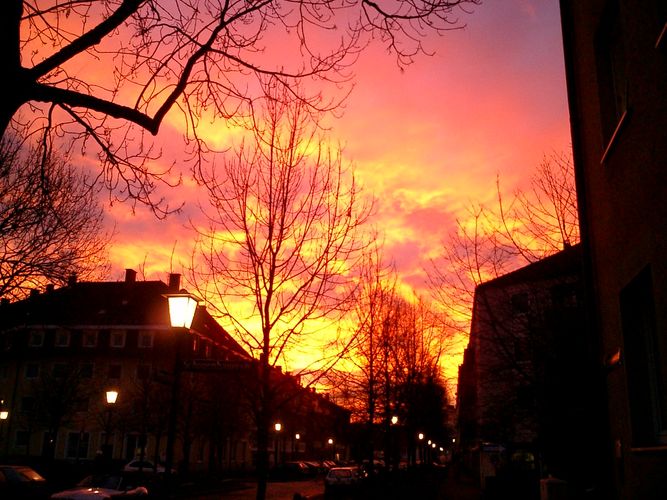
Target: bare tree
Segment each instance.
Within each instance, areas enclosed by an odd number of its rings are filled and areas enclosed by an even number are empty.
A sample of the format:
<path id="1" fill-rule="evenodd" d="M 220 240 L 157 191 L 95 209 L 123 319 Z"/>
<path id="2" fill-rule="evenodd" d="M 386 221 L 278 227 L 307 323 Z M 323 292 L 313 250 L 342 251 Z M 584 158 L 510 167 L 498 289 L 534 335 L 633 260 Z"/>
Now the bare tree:
<path id="1" fill-rule="evenodd" d="M 296 98 L 290 101 L 285 88 L 274 86 L 264 103 L 265 121 L 256 123 L 254 142 L 242 144 L 235 157 L 225 157 L 219 168 L 211 170 L 205 178 L 204 186 L 209 196 L 209 206 L 201 206 L 209 224 L 209 228 L 198 228 L 199 242 L 196 252 L 197 267 L 191 269 L 192 286 L 207 299 L 212 310 L 232 324 L 242 344 L 260 359 L 259 405 L 257 410 L 259 487 L 258 498 L 264 498 L 268 463 L 268 435 L 272 412 L 279 404 L 272 369 L 286 360 L 289 349 L 314 341 L 323 320 L 332 319 L 341 313 L 350 297 L 351 268 L 364 246 L 358 232 L 371 208 L 361 201 L 359 190 L 344 164 L 340 152 L 329 149 L 318 132 L 316 117 L 309 113 L 306 104 Z M 322 363 L 308 369 L 326 368 L 326 358 Z"/>
<path id="2" fill-rule="evenodd" d="M 108 270 L 106 251 L 111 235 L 105 230 L 103 212 L 96 200 L 94 192 L 86 188 L 86 178 L 64 159 L 47 150 L 30 148 L 17 138 L 7 136 L 0 141 L 0 296 L 17 299 L 24 298 L 31 289 L 40 287 L 46 283 L 65 284 L 72 274 L 85 278 L 103 277 Z"/>
<path id="3" fill-rule="evenodd" d="M 444 244 L 442 257 L 432 262 L 429 271 L 430 287 L 434 297 L 447 313 L 449 327 L 465 335 L 469 330 L 475 288 L 484 282 L 501 276 L 522 266 L 539 260 L 579 241 L 579 232 L 574 170 L 570 156 L 563 153 L 544 157 L 532 178 L 528 189 L 515 191 L 509 202 L 502 198 L 499 179 L 497 183 L 497 204 L 495 208 L 489 208 L 479 204 L 470 205 L 466 218 L 457 219 L 457 229 L 450 234 Z"/>
<path id="4" fill-rule="evenodd" d="M 348 69 L 361 49 L 372 40 L 380 40 L 404 67 L 423 49 L 422 45 L 425 34 L 460 28 L 458 16 L 466 13 L 461 7 L 479 0 L 400 0 L 386 5 L 367 0 L 341 1 L 265 0 L 250 2 L 125 0 L 44 2 L 21 0 L 8 0 L 0 17 L 1 66 L 5 75 L 5 88 L 0 104 L 0 131 L 3 135 L 18 110 L 27 105 L 31 114 L 42 118 L 34 127 L 68 136 L 73 148 L 77 143 L 83 152 L 92 150 L 104 164 L 101 179 L 119 195 L 148 203 L 159 212 L 165 208 L 151 198 L 158 181 L 170 183 L 169 172 L 159 172 L 150 164 L 151 148 L 133 128 L 155 136 L 169 114 L 180 113 L 195 162 L 208 150 L 201 129 L 214 120 L 228 120 L 251 113 L 259 81 L 271 74 L 289 90 L 297 80 L 312 79 L 319 88 L 325 80 L 338 84 L 350 81 Z M 314 89 L 307 100 L 321 109 L 329 105 L 317 97 L 321 88 Z"/>
<path id="5" fill-rule="evenodd" d="M 353 413 L 355 419 L 366 424 L 365 455 L 370 460 L 374 458 L 376 430 L 381 427 L 384 431 L 384 445 L 386 458 L 396 457 L 396 436 L 392 436 L 392 417 L 398 417 L 410 451 L 414 451 L 414 431 L 418 428 L 434 437 L 435 433 L 442 433 L 444 408 L 446 397 L 440 366 L 441 357 L 448 345 L 448 336 L 426 301 L 419 298 L 408 300 L 402 297 L 397 288 L 397 275 L 391 268 L 383 265 L 380 251 L 376 245 L 367 256 L 360 275 L 360 285 L 353 312 L 356 331 L 346 359 L 351 368 L 344 371 L 338 370 L 328 375 L 336 395 Z M 430 396 L 437 392 L 425 390 L 437 386 L 443 390 L 435 403 Z M 427 405 L 432 419 L 427 418 L 425 410 Z"/>

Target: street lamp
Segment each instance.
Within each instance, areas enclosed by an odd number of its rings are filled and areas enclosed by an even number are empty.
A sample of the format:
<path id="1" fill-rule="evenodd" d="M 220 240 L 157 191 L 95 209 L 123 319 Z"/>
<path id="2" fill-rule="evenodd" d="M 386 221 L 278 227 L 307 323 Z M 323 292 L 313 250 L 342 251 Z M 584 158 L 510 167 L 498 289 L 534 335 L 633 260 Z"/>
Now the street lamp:
<path id="1" fill-rule="evenodd" d="M 105 392 L 105 399 L 107 406 L 107 411 L 105 427 L 104 455 L 107 460 L 112 460 L 112 455 L 111 448 L 109 443 L 110 439 L 112 419 L 112 414 L 113 408 L 117 401 L 118 395 L 119 395 L 118 391 L 114 389 L 110 389 Z"/>
<path id="2" fill-rule="evenodd" d="M 279 449 L 280 443 L 279 438 L 279 434 L 282 429 L 282 425 L 279 421 L 274 424 L 274 429 L 276 433 L 275 439 L 274 442 L 274 453 L 275 451 L 274 463 L 277 467 L 279 455 Z"/>
<path id="3" fill-rule="evenodd" d="M 182 330 L 189 332 L 196 310 L 199 301 L 192 294 L 185 293 L 165 294 L 165 296 L 168 300 L 170 323 L 176 337 L 174 344 L 175 356 L 171 400 L 168 424 L 167 445 L 165 465 L 165 474 L 168 478 L 171 476 L 174 459 L 174 449 L 177 419 L 177 406 L 179 397 L 180 385 L 180 378 L 182 369 L 181 350 L 179 343 L 179 331 Z"/>
<path id="4" fill-rule="evenodd" d="M 425 436 L 423 432 L 419 432 L 418 435 L 419 445 L 420 463 L 423 464 L 424 462 L 424 448 L 423 441 Z"/>
<path id="5" fill-rule="evenodd" d="M 296 433 L 294 436 L 294 440 L 292 442 L 292 457 L 293 459 L 296 455 L 296 453 L 298 450 L 297 442 L 300 440 L 300 433 Z"/>

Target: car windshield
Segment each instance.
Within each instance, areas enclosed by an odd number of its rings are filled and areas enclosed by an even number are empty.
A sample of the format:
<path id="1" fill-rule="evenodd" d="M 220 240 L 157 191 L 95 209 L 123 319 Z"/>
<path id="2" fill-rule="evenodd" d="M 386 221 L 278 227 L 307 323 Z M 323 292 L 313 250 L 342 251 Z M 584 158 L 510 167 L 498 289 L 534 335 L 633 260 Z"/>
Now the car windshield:
<path id="1" fill-rule="evenodd" d="M 79 484 L 79 486 L 84 487 L 90 487 L 110 489 L 121 490 L 122 477 L 117 475 L 103 475 L 101 476 L 89 476 L 82 480 Z"/>
<path id="2" fill-rule="evenodd" d="M 3 468 L 3 471 L 6 478 L 11 481 L 18 482 L 41 481 L 45 481 L 45 479 L 32 469 L 28 467 L 9 467 L 7 468 Z"/>

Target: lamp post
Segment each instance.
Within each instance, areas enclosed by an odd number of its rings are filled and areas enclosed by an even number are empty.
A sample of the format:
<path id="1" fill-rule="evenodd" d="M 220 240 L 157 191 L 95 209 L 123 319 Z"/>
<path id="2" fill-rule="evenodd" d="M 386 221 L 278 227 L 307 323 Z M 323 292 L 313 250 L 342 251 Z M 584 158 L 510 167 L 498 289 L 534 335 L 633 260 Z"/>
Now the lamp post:
<path id="1" fill-rule="evenodd" d="M 4 438 L 4 425 L 5 421 L 7 421 L 9 417 L 9 412 L 5 407 L 5 402 L 4 400 L 0 400 L 0 442 L 1 444 Z"/>
<path id="2" fill-rule="evenodd" d="M 182 370 L 181 348 L 179 340 L 181 331 L 189 332 L 198 303 L 195 297 L 187 293 L 166 294 L 165 296 L 168 300 L 170 322 L 174 335 L 174 347 L 175 355 L 171 393 L 171 398 L 167 434 L 167 445 L 165 465 L 165 475 L 167 478 L 171 477 L 174 459 L 174 449 L 176 433 L 177 413 L 180 388 L 180 378 Z"/>
<path id="3" fill-rule="evenodd" d="M 423 448 L 424 433 L 420 432 L 421 433 L 418 433 L 419 446 L 420 460 L 420 464 L 422 464 L 423 466 L 424 460 L 424 446 Z"/>
<path id="4" fill-rule="evenodd" d="M 275 434 L 274 447 L 274 451 L 275 455 L 274 460 L 274 466 L 278 466 L 279 452 L 279 445 L 280 447 L 279 435 L 282 428 L 282 424 L 280 422 L 276 422 L 274 425 Z"/>
<path id="5" fill-rule="evenodd" d="M 116 404 L 119 393 L 114 389 L 110 389 L 105 392 L 105 399 L 107 408 L 105 426 L 104 454 L 107 464 L 112 458 L 110 442 L 110 437 L 112 425 L 112 414 L 114 405 Z"/>
<path id="6" fill-rule="evenodd" d="M 331 447 L 331 458 L 334 462 L 335 460 L 335 452 L 334 441 L 332 438 L 328 438 L 328 443 Z"/>
<path id="7" fill-rule="evenodd" d="M 300 433 L 296 433 L 294 437 L 292 451 L 292 459 L 293 457 L 293 460 L 296 455 L 298 450 L 298 446 L 297 443 L 299 442 L 301 435 L 300 437 Z"/>

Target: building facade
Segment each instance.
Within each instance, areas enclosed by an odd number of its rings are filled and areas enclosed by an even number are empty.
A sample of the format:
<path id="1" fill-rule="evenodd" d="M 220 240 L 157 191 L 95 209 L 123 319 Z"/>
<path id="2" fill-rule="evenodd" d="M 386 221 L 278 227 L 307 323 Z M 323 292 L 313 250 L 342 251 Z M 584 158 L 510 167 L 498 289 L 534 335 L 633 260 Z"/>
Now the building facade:
<path id="1" fill-rule="evenodd" d="M 591 353 L 584 318 L 581 248 L 578 244 L 547 258 L 478 286 L 475 293 L 469 343 L 459 370 L 458 403 L 458 447 L 490 497 L 539 498 L 539 479 L 551 476 L 567 483 L 570 490 L 580 495 L 595 487 L 596 477 L 589 464 L 594 462 L 595 432 L 590 396 L 590 368 Z"/>
<path id="2" fill-rule="evenodd" d="M 606 416 L 600 423 L 607 431 L 604 463 L 611 488 L 607 498 L 642 499 L 665 498 L 667 494 L 664 472 L 667 468 L 667 261 L 667 47 L 667 3 L 662 0 L 560 0 L 573 149 L 588 296 L 592 305 L 590 324 L 598 345 L 598 369 Z"/>
<path id="3" fill-rule="evenodd" d="M 119 464 L 141 456 L 156 463 L 170 461 L 184 471 L 253 470 L 256 450 L 253 389 L 257 384 L 257 362 L 199 305 L 190 328 L 173 328 L 170 323 L 167 295 L 180 292 L 180 275 L 170 274 L 168 284 L 161 281 L 136 281 L 136 273 L 128 268 L 123 282 L 77 282 L 74 278 L 63 288 L 47 287 L 46 291 L 14 303 L 0 303 L 0 398 L 8 416 L 0 428 L 0 455 L 16 459 L 42 458 L 78 462 L 90 461 L 101 453 Z M 296 378 L 275 369 L 271 376 L 282 398 L 275 417 L 282 420 L 282 434 L 276 434 L 271 452 L 274 464 L 280 459 L 329 453 L 328 438 L 335 436 L 338 447 L 342 442 L 336 435 L 350 415 L 322 395 L 303 387 Z M 106 401 L 107 390 L 118 394 L 115 403 Z"/>

